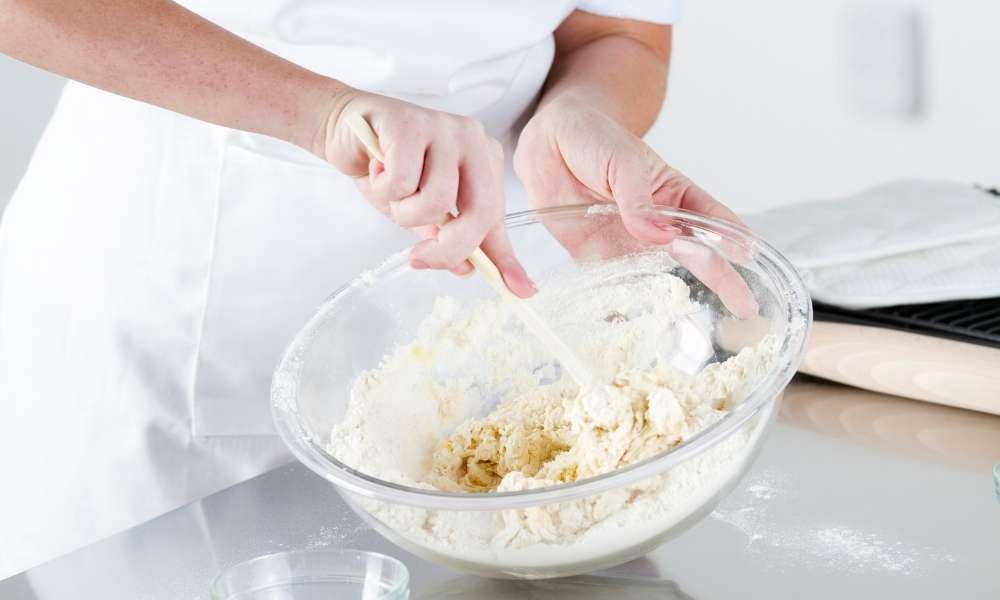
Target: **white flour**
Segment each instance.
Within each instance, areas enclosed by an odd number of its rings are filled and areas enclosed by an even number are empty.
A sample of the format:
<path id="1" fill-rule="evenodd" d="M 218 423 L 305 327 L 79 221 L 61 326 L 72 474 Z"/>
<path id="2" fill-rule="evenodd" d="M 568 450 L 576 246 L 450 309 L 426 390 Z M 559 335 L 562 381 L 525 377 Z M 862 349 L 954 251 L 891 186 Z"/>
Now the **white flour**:
<path id="1" fill-rule="evenodd" d="M 656 253 L 585 265 L 579 272 L 552 279 L 530 302 L 605 385 L 584 395 L 497 298 L 462 306 L 455 299 L 439 298 L 412 342 L 395 348 L 378 368 L 365 372 L 356 381 L 345 419 L 332 432 L 329 450 L 344 463 L 380 479 L 419 488 L 482 492 L 533 489 L 594 476 L 660 453 L 684 442 L 725 416 L 767 369 L 775 353 L 776 339 L 770 335 L 727 361 L 702 368 L 714 356 L 708 312 L 691 300 L 687 286 L 680 279 L 663 273 L 666 254 Z M 394 540 L 409 548 L 430 551 L 468 567 L 477 563 L 515 570 L 531 569 L 543 576 L 546 568 L 632 555 L 637 547 L 651 546 L 716 495 L 739 474 L 764 421 L 758 420 L 708 451 L 662 474 L 620 489 L 556 505 L 504 511 L 456 511 L 428 510 L 358 499 L 363 508 L 396 534 Z"/>

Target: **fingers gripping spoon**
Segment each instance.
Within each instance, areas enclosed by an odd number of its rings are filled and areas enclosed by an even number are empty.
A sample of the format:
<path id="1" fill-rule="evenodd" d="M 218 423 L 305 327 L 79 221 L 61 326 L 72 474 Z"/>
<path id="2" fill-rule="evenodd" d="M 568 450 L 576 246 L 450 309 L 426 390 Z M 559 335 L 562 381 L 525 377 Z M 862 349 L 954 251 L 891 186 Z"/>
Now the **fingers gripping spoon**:
<path id="1" fill-rule="evenodd" d="M 525 301 L 511 292 L 506 285 L 497 267 L 480 248 L 476 248 L 467 259 L 501 297 L 521 320 L 527 329 L 539 338 L 548 350 L 561 364 L 582 389 L 588 389 L 593 381 L 589 372 L 570 349 L 548 326 L 536 311 Z M 384 164 L 385 160 L 377 136 L 363 116 L 358 113 L 350 113 L 346 116 L 348 125 L 366 149 L 371 157 Z"/>

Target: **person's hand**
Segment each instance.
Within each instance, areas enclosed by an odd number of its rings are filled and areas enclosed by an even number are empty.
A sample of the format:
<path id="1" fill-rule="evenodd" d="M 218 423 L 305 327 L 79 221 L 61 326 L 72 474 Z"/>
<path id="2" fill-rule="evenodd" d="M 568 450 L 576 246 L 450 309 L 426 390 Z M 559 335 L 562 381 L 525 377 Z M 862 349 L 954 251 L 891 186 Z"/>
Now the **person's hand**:
<path id="1" fill-rule="evenodd" d="M 651 245 L 666 246 L 674 257 L 717 294 L 733 314 L 741 318 L 752 316 L 758 307 L 746 283 L 725 259 L 702 246 L 677 238 L 679 231 L 670 217 L 657 213 L 657 207 L 681 208 L 742 225 L 734 213 L 665 162 L 640 139 L 601 112 L 579 103 L 554 101 L 544 106 L 529 120 L 521 134 L 514 156 L 514 169 L 526 188 L 533 205 L 538 208 L 581 203 L 616 203 L 621 214 L 621 222 L 630 239 L 614 239 L 598 219 L 590 230 L 577 222 L 573 227 L 562 226 L 555 219 L 549 227 L 560 242 L 577 256 L 619 254 Z"/>
<path id="2" fill-rule="evenodd" d="M 482 125 L 473 119 L 431 110 L 386 97 L 352 90 L 331 111 L 322 136 L 314 151 L 344 173 L 355 178 L 358 188 L 369 202 L 398 225 L 417 231 L 424 239 L 410 251 L 410 265 L 415 268 L 448 269 L 459 275 L 470 273 L 473 268 L 465 259 L 479 246 L 497 266 L 510 290 L 521 297 L 531 296 L 536 289 L 516 258 L 504 228 L 503 151 L 500 143 L 486 134 Z M 385 159 L 385 165 L 369 157 L 364 147 L 348 126 L 345 116 L 355 111 L 366 119 L 378 137 Z"/>

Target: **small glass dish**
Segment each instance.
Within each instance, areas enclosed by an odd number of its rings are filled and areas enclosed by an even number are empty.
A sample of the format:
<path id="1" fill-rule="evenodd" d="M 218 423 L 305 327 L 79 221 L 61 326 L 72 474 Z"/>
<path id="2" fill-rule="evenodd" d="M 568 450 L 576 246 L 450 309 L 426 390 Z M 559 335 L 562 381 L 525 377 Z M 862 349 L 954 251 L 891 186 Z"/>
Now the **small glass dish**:
<path id="1" fill-rule="evenodd" d="M 235 565 L 223 571 L 212 582 L 210 589 L 212 600 L 327 600 L 331 598 L 362 598 L 366 600 L 407 600 L 409 596 L 409 574 L 404 564 L 395 558 L 379 553 L 348 549 L 283 552 L 261 556 Z"/>

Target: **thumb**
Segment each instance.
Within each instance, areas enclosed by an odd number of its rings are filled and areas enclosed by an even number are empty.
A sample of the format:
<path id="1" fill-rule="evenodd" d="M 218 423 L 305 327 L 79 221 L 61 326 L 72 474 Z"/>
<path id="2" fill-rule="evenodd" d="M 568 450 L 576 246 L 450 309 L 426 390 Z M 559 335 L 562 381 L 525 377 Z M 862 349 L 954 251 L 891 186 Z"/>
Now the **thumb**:
<path id="1" fill-rule="evenodd" d="M 488 233 L 481 247 L 497 267 L 508 289 L 518 297 L 527 298 L 535 294 L 537 290 L 535 285 L 515 255 L 513 248 L 502 223 Z"/>
<path id="2" fill-rule="evenodd" d="M 667 244 L 676 237 L 678 231 L 672 224 L 672 220 L 668 217 L 657 213 L 654 205 L 653 196 L 658 175 L 669 170 L 665 163 L 647 149 L 645 153 L 631 152 L 628 157 L 621 160 L 611 160 L 608 171 L 608 185 L 614 201 L 619 207 L 625 229 L 635 238 L 643 242 L 655 244 Z"/>
<path id="3" fill-rule="evenodd" d="M 483 251 L 493 262 L 499 271 L 507 287 L 512 293 L 521 298 L 527 298 L 536 293 L 537 288 L 517 258 L 510 240 L 507 234 L 504 221 L 500 219 L 487 234 L 480 247 Z M 496 148 L 489 155 L 492 173 L 502 191 L 503 183 L 505 165 L 502 148 L 497 144 Z"/>

